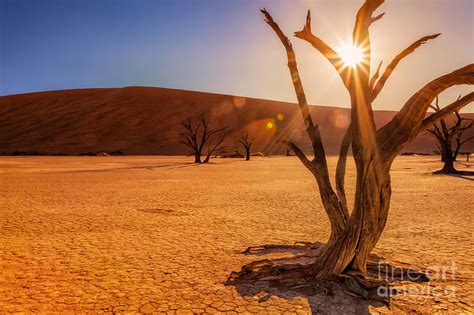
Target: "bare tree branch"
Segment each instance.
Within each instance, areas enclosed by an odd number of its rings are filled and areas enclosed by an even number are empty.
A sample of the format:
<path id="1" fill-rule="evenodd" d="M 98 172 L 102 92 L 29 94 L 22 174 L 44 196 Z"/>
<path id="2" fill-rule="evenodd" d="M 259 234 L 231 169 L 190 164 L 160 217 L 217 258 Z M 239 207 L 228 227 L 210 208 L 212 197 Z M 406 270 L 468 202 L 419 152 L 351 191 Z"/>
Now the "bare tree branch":
<path id="1" fill-rule="evenodd" d="M 348 151 L 351 141 L 351 127 L 350 125 L 344 135 L 341 146 L 340 150 L 339 157 L 336 169 L 336 183 L 337 195 L 343 211 L 346 218 L 349 219 L 349 214 L 347 205 L 347 201 L 345 193 L 345 174 L 347 157 Z"/>
<path id="2" fill-rule="evenodd" d="M 434 109 L 432 110 L 436 111 L 440 110 L 439 103 L 439 98 L 437 95 L 436 98 L 435 105 L 432 105 L 430 104 L 429 108 Z M 458 100 L 460 98 L 459 96 Z"/>
<path id="3" fill-rule="evenodd" d="M 425 120 L 426 112 L 437 95 L 451 86 L 466 84 L 474 84 L 474 64 L 470 64 L 433 80 L 422 88 L 409 99 L 398 113 L 383 127 L 378 132 L 379 140 L 385 161 L 392 161 L 406 143 L 414 139 L 419 132 L 426 129 L 438 120 L 457 109 L 468 104 L 460 105 L 469 97 L 473 97 L 468 95 L 463 98 L 465 100 L 454 102 L 457 104 L 434 114 Z"/>
<path id="4" fill-rule="evenodd" d="M 421 129 L 427 129 L 438 121 L 450 114 L 460 109 L 465 106 L 474 101 L 474 92 L 472 92 L 461 98 L 456 101 L 432 114 L 423 120 L 421 124 Z"/>
<path id="5" fill-rule="evenodd" d="M 385 14 L 385 13 L 386 12 L 382 13 L 370 19 L 369 26 L 370 26 L 375 22 L 381 19 Z"/>
<path id="6" fill-rule="evenodd" d="M 465 140 L 461 141 L 461 145 L 462 144 L 469 142 L 472 142 L 474 140 L 474 136 L 469 136 L 471 137 L 464 139 Z"/>
<path id="7" fill-rule="evenodd" d="M 314 176 L 318 176 L 318 175 L 314 170 L 314 168 L 311 161 L 310 161 L 304 153 L 297 145 L 292 142 L 286 141 L 283 142 L 288 145 L 298 158 L 299 158 L 303 165 L 304 165 L 312 172 Z"/>
<path id="8" fill-rule="evenodd" d="M 373 14 L 384 2 L 384 0 L 366 0 L 357 12 L 356 19 L 353 31 L 353 37 L 354 43 L 360 43 L 362 39 L 367 36 L 365 33 L 372 24 L 383 17 L 385 13 L 382 13 L 374 17 L 373 18 Z"/>
<path id="9" fill-rule="evenodd" d="M 372 89 L 373 89 L 374 85 L 376 81 L 379 77 L 380 70 L 382 63 L 382 61 L 380 61 L 380 62 L 375 73 L 370 80 L 369 84 L 369 88 Z"/>
<path id="10" fill-rule="evenodd" d="M 426 131 L 432 134 L 437 138 L 439 142 L 443 142 L 444 140 L 444 139 L 437 126 L 436 125 L 432 125 L 434 126 L 430 129 L 427 129 Z"/>
<path id="11" fill-rule="evenodd" d="M 209 122 L 203 117 L 202 116 L 200 120 L 203 127 L 203 133 L 202 131 L 201 141 L 199 147 L 198 152 L 201 153 L 203 148 L 204 148 L 205 143 L 207 142 L 209 138 L 208 133 L 208 128 Z M 197 134 L 198 130 L 196 127 L 195 135 L 197 138 Z"/>
<path id="12" fill-rule="evenodd" d="M 380 14 L 375 17 L 373 17 L 374 12 L 384 3 L 384 0 L 366 0 L 365 2 L 357 12 L 356 19 L 353 31 L 353 44 L 359 47 L 363 50 L 363 60 L 358 66 L 360 69 L 358 78 L 363 86 L 367 86 L 369 82 L 371 55 L 371 49 L 369 31 L 369 27 L 376 21 L 383 17 L 384 13 Z"/>
<path id="13" fill-rule="evenodd" d="M 397 55 L 387 67 L 380 78 L 375 85 L 372 92 L 371 97 L 371 101 L 375 100 L 378 95 L 384 86 L 386 82 L 398 64 L 403 58 L 407 56 L 413 52 L 419 47 L 425 43 L 429 40 L 433 39 L 442 34 L 440 33 L 432 35 L 423 37 L 413 43 L 407 48 Z"/>
<path id="14" fill-rule="evenodd" d="M 215 143 L 216 144 L 212 144 L 211 140 L 209 140 L 208 148 L 208 152 L 206 157 L 203 163 L 208 163 L 212 155 L 215 152 L 219 149 L 222 143 L 228 136 L 232 131 L 233 130 L 226 127 L 216 130 L 214 130 L 210 136 L 209 135 L 208 139 L 211 139 L 212 135 L 221 132 L 220 136 Z"/>
<path id="15" fill-rule="evenodd" d="M 336 51 L 334 50 L 320 38 L 312 34 L 311 29 L 311 14 L 309 9 L 307 12 L 306 22 L 302 30 L 294 33 L 294 37 L 295 36 L 308 42 L 322 54 L 333 66 L 339 74 L 341 78 L 347 87 L 347 71 L 344 67 L 343 61 Z"/>
<path id="16" fill-rule="evenodd" d="M 296 60 L 296 56 L 291 43 L 287 37 L 282 31 L 277 23 L 273 19 L 269 12 L 264 9 L 261 11 L 265 18 L 266 23 L 272 28 L 279 38 L 286 50 L 287 54 L 288 66 L 294 87 L 296 93 L 301 114 L 302 114 L 306 130 L 307 133 L 311 141 L 314 155 L 314 159 L 312 162 L 312 168 L 317 167 L 321 176 L 320 180 L 323 182 L 324 187 L 332 191 L 332 188 L 330 183 L 326 157 L 324 147 L 322 143 L 321 136 L 318 126 L 313 123 L 303 86 L 300 78 Z M 307 24 L 310 23 L 310 16 L 308 15 L 307 20 Z"/>
<path id="17" fill-rule="evenodd" d="M 266 10 L 262 10 L 266 21 L 275 32 L 286 49 L 287 54 L 288 66 L 297 97 L 301 114 L 302 114 L 306 130 L 312 144 L 314 156 L 313 160 L 309 161 L 305 154 L 294 144 L 290 142 L 289 145 L 302 162 L 311 172 L 315 176 L 323 204 L 331 224 L 331 239 L 343 231 L 347 221 L 343 211 L 341 210 L 339 201 L 336 194 L 333 189 L 330 181 L 326 157 L 324 147 L 322 143 L 321 136 L 318 126 L 313 124 L 302 83 L 299 74 L 296 61 L 296 56 L 291 43 L 271 16 Z M 308 31 L 310 32 L 310 15 L 308 14 L 306 23 L 309 27 Z"/>

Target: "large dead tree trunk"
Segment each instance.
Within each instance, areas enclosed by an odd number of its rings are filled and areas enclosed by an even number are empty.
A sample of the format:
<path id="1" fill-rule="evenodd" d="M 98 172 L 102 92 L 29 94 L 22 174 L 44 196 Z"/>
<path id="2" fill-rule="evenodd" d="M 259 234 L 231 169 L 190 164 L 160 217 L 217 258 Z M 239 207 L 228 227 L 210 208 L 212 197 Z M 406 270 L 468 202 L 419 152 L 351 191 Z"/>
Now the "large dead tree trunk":
<path id="1" fill-rule="evenodd" d="M 299 269 L 318 279 L 326 279 L 339 276 L 351 270 L 366 274 L 368 256 L 377 243 L 385 227 L 390 206 L 391 188 L 390 170 L 392 162 L 406 144 L 416 137 L 419 132 L 426 129 L 447 115 L 471 102 L 474 98 L 473 92 L 426 118 L 426 112 L 437 94 L 454 85 L 474 83 L 474 65 L 469 65 L 431 81 L 408 100 L 394 118 L 378 131 L 373 118 L 372 104 L 399 62 L 428 40 L 436 38 L 439 34 L 424 37 L 416 41 L 396 56 L 380 76 L 380 64 L 374 75 L 370 77 L 371 54 L 369 28 L 374 22 L 382 18 L 383 14 L 372 16 L 384 0 L 366 0 L 358 11 L 353 32 L 353 45 L 363 49 L 364 59 L 353 68 L 345 65 L 339 55 L 327 44 L 312 33 L 310 12 L 308 11 L 305 25 L 301 31 L 295 33 L 296 37 L 309 43 L 327 59 L 339 74 L 350 96 L 352 122 L 343 140 L 336 172 L 336 192 L 331 186 L 324 147 L 322 143 L 320 130 L 311 117 L 302 83 L 299 74 L 294 50 L 290 41 L 266 10 L 262 10 L 265 20 L 278 37 L 286 50 L 289 70 L 306 130 L 312 144 L 314 157 L 311 161 L 291 140 L 286 142 L 299 158 L 303 164 L 315 177 L 323 205 L 331 225 L 331 233 L 326 244 L 319 248 L 313 259 L 301 261 L 299 257 L 287 267 L 289 260 L 285 259 L 278 261 L 263 261 L 245 266 L 237 276 L 244 277 L 249 276 L 253 273 L 270 273 L 274 279 L 285 273 Z M 349 214 L 344 187 L 345 167 L 348 149 L 351 144 L 357 172 L 354 205 Z"/>
<path id="2" fill-rule="evenodd" d="M 444 119 L 440 119 L 439 123 L 435 124 L 427 130 L 430 133 L 437 139 L 441 155 L 441 159 L 444 164 L 442 169 L 433 173 L 438 174 L 447 174 L 466 173 L 464 172 L 460 172 L 455 169 L 454 164 L 461 148 L 463 144 L 469 141 L 472 141 L 474 137 L 463 138 L 464 132 L 473 127 L 473 121 L 462 117 L 459 113 L 459 109 L 454 112 L 456 119 L 454 123 L 450 128 Z M 436 112 L 439 112 L 441 109 L 438 102 L 438 98 L 436 98 L 435 105 L 430 107 Z M 453 147 L 453 141 L 455 146 Z"/>
<path id="3" fill-rule="evenodd" d="M 444 163 L 443 167 L 441 170 L 434 172 L 436 173 L 453 174 L 457 172 L 454 166 L 454 162 L 453 153 L 451 148 L 451 144 L 447 143 L 443 145 L 443 149 Z"/>

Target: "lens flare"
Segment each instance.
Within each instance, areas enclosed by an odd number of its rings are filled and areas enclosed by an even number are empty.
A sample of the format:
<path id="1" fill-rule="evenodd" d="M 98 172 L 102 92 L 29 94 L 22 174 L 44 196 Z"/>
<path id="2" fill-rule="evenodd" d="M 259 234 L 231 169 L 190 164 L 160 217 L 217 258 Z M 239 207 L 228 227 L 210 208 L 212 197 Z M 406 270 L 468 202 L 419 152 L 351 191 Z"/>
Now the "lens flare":
<path id="1" fill-rule="evenodd" d="M 331 120 L 333 124 L 336 128 L 346 128 L 349 124 L 349 118 L 347 113 L 343 111 L 337 111 L 335 112 L 334 112 L 331 118 Z"/>
<path id="2" fill-rule="evenodd" d="M 343 61 L 345 66 L 353 68 L 362 61 L 363 57 L 364 57 L 363 50 L 359 47 L 354 46 L 349 44 L 343 44 L 338 50 L 338 52 Z"/>
<path id="3" fill-rule="evenodd" d="M 267 121 L 266 128 L 267 129 L 272 129 L 274 126 L 273 122 L 269 121 L 268 123 Z"/>

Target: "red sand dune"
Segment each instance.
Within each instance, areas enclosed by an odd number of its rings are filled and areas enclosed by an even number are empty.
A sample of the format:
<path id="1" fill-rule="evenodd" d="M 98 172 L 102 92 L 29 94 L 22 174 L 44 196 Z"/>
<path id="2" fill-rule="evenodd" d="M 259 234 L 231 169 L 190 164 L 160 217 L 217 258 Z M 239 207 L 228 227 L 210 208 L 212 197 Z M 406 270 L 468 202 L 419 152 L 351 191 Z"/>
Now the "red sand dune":
<path id="1" fill-rule="evenodd" d="M 48 154 L 78 154 L 82 152 L 108 152 L 120 150 L 127 154 L 185 154 L 188 150 L 179 143 L 179 121 L 189 117 L 197 118 L 203 113 L 210 118 L 213 126 L 229 126 L 235 131 L 228 141 L 229 151 L 234 151 L 238 145 L 237 138 L 247 130 L 256 141 L 252 151 L 259 151 L 269 154 L 282 154 L 286 149 L 280 140 L 291 137 L 305 149 L 309 151 L 309 142 L 302 129 L 302 121 L 296 104 L 243 97 L 161 88 L 141 87 L 127 87 L 108 89 L 87 89 L 56 91 L 6 96 L 0 97 L 0 154 L 10 154 L 14 151 L 18 150 Z M 341 139 L 349 120 L 349 110 L 335 107 L 314 106 L 312 113 L 315 120 L 320 126 L 328 153 L 333 154 L 338 152 Z M 436 144 L 431 136 L 422 134 L 404 150 L 431 153 Z M 375 111 L 375 117 L 378 127 L 384 124 L 396 113 L 389 111 Z M 473 152 L 473 144 L 464 148 Z M 466 114 L 470 118 L 474 118 L 474 114 Z"/>

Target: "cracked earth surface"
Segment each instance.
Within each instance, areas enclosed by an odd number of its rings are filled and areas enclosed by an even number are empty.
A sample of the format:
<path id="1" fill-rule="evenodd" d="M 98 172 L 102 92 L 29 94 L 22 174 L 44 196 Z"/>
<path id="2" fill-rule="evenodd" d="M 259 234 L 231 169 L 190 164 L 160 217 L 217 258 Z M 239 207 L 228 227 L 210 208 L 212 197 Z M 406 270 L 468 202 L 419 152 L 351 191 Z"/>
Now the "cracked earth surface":
<path id="1" fill-rule="evenodd" d="M 435 176 L 426 174 L 440 167 L 436 157 L 398 157 L 392 169 L 393 195 L 388 224 L 375 252 L 390 261 L 397 261 L 418 266 L 449 266 L 456 263 L 456 277 L 433 285 L 456 287 L 456 296 L 394 296 L 391 308 L 369 306 L 365 309 L 354 309 L 349 299 L 332 304 L 330 298 L 299 294 L 285 296 L 269 295 L 265 291 L 252 295 L 241 294 L 234 286 L 223 286 L 231 271 L 238 271 L 242 265 L 261 258 L 239 254 L 248 246 L 267 244 L 291 244 L 297 241 L 325 241 L 329 232 L 328 221 L 320 202 L 313 179 L 295 157 L 255 158 L 248 162 L 230 159 L 214 159 L 211 165 L 192 165 L 187 157 L 0 157 L 0 313 L 20 312 L 135 313 L 266 313 L 270 314 L 347 313 L 403 313 L 407 312 L 432 313 L 473 313 L 472 205 L 474 186 L 472 180 L 450 176 Z M 353 194 L 355 170 L 350 162 L 347 177 L 348 195 Z M 336 158 L 329 158 L 330 166 L 334 171 Z M 459 165 L 460 169 L 470 167 L 473 163 Z"/>

